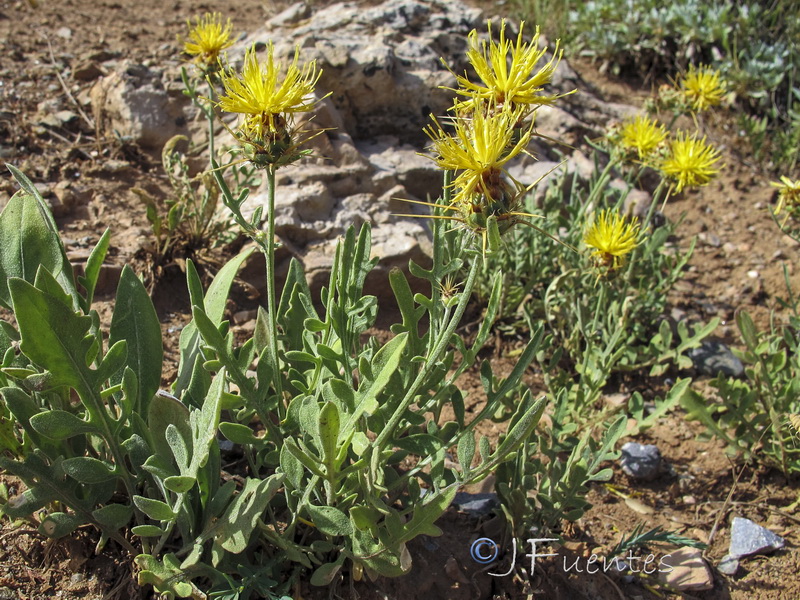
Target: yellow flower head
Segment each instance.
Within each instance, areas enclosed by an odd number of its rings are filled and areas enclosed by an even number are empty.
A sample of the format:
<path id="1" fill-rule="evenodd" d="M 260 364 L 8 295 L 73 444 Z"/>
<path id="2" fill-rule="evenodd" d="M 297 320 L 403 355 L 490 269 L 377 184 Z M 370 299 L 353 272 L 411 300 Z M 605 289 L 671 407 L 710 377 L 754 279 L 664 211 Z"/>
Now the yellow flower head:
<path id="1" fill-rule="evenodd" d="M 521 109 L 512 110 L 505 106 L 499 109 L 486 108 L 479 99 L 474 99 L 470 117 L 461 115 L 454 118 L 455 135 L 447 135 L 437 121 L 424 130 L 432 140 L 434 150 L 438 156 L 433 158 L 440 168 L 457 172 L 451 187 L 457 191 L 453 196 L 453 204 L 462 207 L 476 203 L 502 202 L 508 199 L 508 186 L 503 180 L 504 166 L 508 161 L 523 152 L 532 135 L 532 126 L 521 132 L 517 127 L 521 116 Z M 482 200 L 475 197 L 482 196 Z"/>
<path id="2" fill-rule="evenodd" d="M 701 65 L 696 70 L 693 64 L 681 83 L 681 89 L 692 110 L 698 112 L 720 104 L 725 93 L 725 85 L 718 71 L 706 65 Z"/>
<path id="3" fill-rule="evenodd" d="M 695 136 L 689 137 L 684 133 L 679 133 L 676 139 L 669 144 L 668 156 L 660 166 L 662 173 L 676 183 L 676 191 L 680 192 L 686 187 L 697 187 L 707 185 L 719 170 L 712 167 L 720 160 L 720 153 L 710 145 L 706 143 L 706 137 L 699 141 Z"/>
<path id="4" fill-rule="evenodd" d="M 785 205 L 788 208 L 794 208 L 800 205 L 800 180 L 793 181 L 787 177 L 782 176 L 780 182 L 771 182 L 770 185 L 779 189 L 779 200 L 774 212 L 777 215 Z"/>
<path id="5" fill-rule="evenodd" d="M 636 151 L 640 159 L 645 159 L 655 151 L 666 138 L 666 131 L 663 125 L 649 118 L 640 116 L 623 124 L 621 131 L 621 144 L 624 149 Z"/>
<path id="6" fill-rule="evenodd" d="M 195 24 L 192 28 L 191 22 L 187 20 L 187 25 L 190 29 L 188 37 L 184 42 L 184 52 L 189 55 L 194 56 L 196 61 L 202 63 L 208 67 L 212 67 L 217 64 L 220 52 L 234 44 L 231 38 L 232 25 L 229 18 L 223 27 L 220 13 L 206 13 L 202 18 L 196 17 Z"/>
<path id="7" fill-rule="evenodd" d="M 466 76 L 456 76 L 460 89 L 455 91 L 459 94 L 473 98 L 480 98 L 501 105 L 509 103 L 513 106 L 519 105 L 534 106 L 552 104 L 560 95 L 541 95 L 544 86 L 550 82 L 563 53 L 559 48 L 558 40 L 552 57 L 547 63 L 537 68 L 538 63 L 546 53 L 546 48 L 538 48 L 539 34 L 538 27 L 531 43 L 523 43 L 523 34 L 524 22 L 520 22 L 520 29 L 515 43 L 505 37 L 506 20 L 502 20 L 499 41 L 495 42 L 492 35 L 491 20 L 488 24 L 489 41 L 479 42 L 477 30 L 473 30 L 468 36 L 469 47 L 467 57 L 482 83 L 478 84 L 470 82 Z"/>
<path id="8" fill-rule="evenodd" d="M 255 146 L 262 162 L 272 162 L 293 145 L 289 128 L 293 113 L 310 111 L 318 101 L 312 94 L 322 72 L 316 69 L 316 62 L 312 61 L 298 68 L 299 48 L 295 50 L 294 58 L 282 76 L 283 65 L 274 61 L 274 47 L 270 42 L 266 62 L 260 62 L 255 53 L 255 47 L 251 47 L 246 53 L 241 74 L 221 73 L 221 79 L 225 90 L 217 105 L 224 111 L 243 114 L 244 118 L 240 128 L 241 135 L 240 140 Z"/>
<path id="9" fill-rule="evenodd" d="M 586 245 L 595 249 L 593 254 L 599 265 L 614 269 L 624 264 L 624 257 L 638 245 L 639 224 L 635 218 L 630 223 L 617 212 L 607 209 L 600 213 L 586 232 L 584 239 Z"/>

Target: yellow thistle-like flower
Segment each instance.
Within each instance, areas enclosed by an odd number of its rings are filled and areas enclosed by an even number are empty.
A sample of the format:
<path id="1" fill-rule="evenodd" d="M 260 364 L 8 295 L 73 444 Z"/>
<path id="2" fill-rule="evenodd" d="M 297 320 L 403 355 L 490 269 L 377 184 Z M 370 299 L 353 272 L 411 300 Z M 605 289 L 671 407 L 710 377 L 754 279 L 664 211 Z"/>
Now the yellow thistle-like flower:
<path id="1" fill-rule="evenodd" d="M 499 42 L 493 41 L 491 21 L 488 21 L 489 41 L 479 42 L 477 30 L 473 30 L 468 36 L 469 47 L 467 57 L 482 83 L 473 83 L 465 76 L 455 75 L 461 89 L 454 90 L 459 94 L 473 98 L 480 98 L 498 105 L 509 103 L 513 106 L 521 105 L 534 106 L 552 104 L 560 95 L 542 95 L 543 87 L 550 82 L 563 53 L 559 48 L 558 40 L 552 57 L 545 65 L 538 66 L 539 62 L 546 53 L 546 48 L 538 48 L 539 34 L 538 27 L 531 43 L 523 43 L 523 34 L 524 22 L 520 22 L 520 27 L 516 42 L 506 39 L 505 32 L 506 23 L 504 19 L 501 23 Z M 457 110 L 461 110 L 469 101 L 457 104 Z"/>
<path id="2" fill-rule="evenodd" d="M 773 213 L 777 215 L 784 207 L 797 207 L 800 203 L 800 180 L 793 181 L 787 177 L 782 176 L 780 182 L 770 182 L 770 185 L 779 189 L 779 201 Z"/>
<path id="3" fill-rule="evenodd" d="M 532 136 L 532 126 L 521 131 L 517 128 L 522 109 L 511 110 L 506 106 L 500 109 L 487 109 L 478 98 L 471 103 L 471 117 L 458 116 L 454 118 L 455 132 L 452 136 L 445 133 L 438 121 L 424 130 L 431 139 L 437 156 L 433 158 L 440 168 L 457 172 L 452 184 L 454 191 L 452 204 L 463 207 L 475 203 L 475 196 L 484 196 L 478 203 L 504 202 L 510 199 L 508 186 L 503 180 L 504 164 L 524 151 Z"/>
<path id="4" fill-rule="evenodd" d="M 700 65 L 697 69 L 692 65 L 681 83 L 681 89 L 692 110 L 698 112 L 720 104 L 725 93 L 725 85 L 718 71 L 706 65 Z"/>
<path id="5" fill-rule="evenodd" d="M 607 209 L 600 213 L 586 232 L 584 239 L 586 245 L 595 249 L 593 255 L 600 266 L 613 269 L 622 265 L 626 255 L 633 251 L 638 244 L 639 225 L 636 218 L 629 222 L 617 212 Z"/>
<path id="6" fill-rule="evenodd" d="M 255 47 L 251 47 L 246 53 L 241 74 L 221 73 L 221 79 L 225 92 L 220 98 L 218 104 L 222 110 L 245 115 L 240 128 L 240 140 L 248 151 L 253 151 L 260 158 L 252 160 L 257 163 L 278 163 L 298 141 L 292 139 L 290 127 L 292 114 L 311 110 L 319 100 L 313 96 L 315 86 L 322 74 L 321 70 L 317 70 L 315 61 L 305 64 L 302 69 L 298 67 L 299 47 L 295 51 L 294 58 L 282 76 L 283 65 L 274 61 L 274 47 L 270 42 L 266 62 L 260 62 L 255 53 Z M 293 159 L 300 158 L 295 152 Z"/>
<path id="7" fill-rule="evenodd" d="M 195 57 L 195 60 L 209 67 L 216 65 L 221 51 L 232 46 L 234 42 L 231 38 L 232 25 L 229 18 L 223 26 L 220 13 L 207 13 L 202 17 L 196 17 L 194 27 L 187 19 L 187 25 L 190 29 L 188 37 L 184 42 L 184 53 Z"/>
<path id="8" fill-rule="evenodd" d="M 655 151 L 666 138 L 667 134 L 664 126 L 649 118 L 640 115 L 634 119 L 624 123 L 621 129 L 621 144 L 624 149 L 636 151 L 640 159 L 645 159 Z"/>
<path id="9" fill-rule="evenodd" d="M 668 155 L 659 167 L 662 173 L 676 183 L 676 191 L 680 192 L 687 187 L 697 187 L 707 185 L 719 171 L 712 166 L 720 160 L 720 153 L 710 145 L 706 143 L 706 137 L 699 141 L 696 136 L 688 137 L 685 133 L 681 133 L 669 145 Z"/>

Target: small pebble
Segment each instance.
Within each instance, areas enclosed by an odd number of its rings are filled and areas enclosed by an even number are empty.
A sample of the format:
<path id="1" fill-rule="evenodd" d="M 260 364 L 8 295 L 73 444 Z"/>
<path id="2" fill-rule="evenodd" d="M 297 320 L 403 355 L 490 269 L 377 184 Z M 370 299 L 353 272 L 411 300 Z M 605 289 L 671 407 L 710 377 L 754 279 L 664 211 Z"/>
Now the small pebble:
<path id="1" fill-rule="evenodd" d="M 739 567 L 739 560 L 729 555 L 727 555 L 721 559 L 717 566 L 718 571 L 726 575 L 733 576 L 738 571 Z"/>
<path id="2" fill-rule="evenodd" d="M 660 472 L 662 459 L 659 449 L 653 445 L 645 445 L 634 442 L 628 442 L 622 447 L 621 451 L 620 464 L 623 471 L 629 476 L 635 479 L 646 481 L 654 479 L 658 476 Z"/>

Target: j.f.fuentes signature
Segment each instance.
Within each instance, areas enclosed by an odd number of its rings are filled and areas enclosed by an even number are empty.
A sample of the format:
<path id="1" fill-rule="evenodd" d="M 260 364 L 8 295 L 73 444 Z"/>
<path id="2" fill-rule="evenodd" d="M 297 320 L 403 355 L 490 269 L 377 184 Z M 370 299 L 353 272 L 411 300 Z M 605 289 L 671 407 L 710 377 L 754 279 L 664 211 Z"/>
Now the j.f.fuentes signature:
<path id="1" fill-rule="evenodd" d="M 600 572 L 605 573 L 613 567 L 619 572 L 627 571 L 635 573 L 652 574 L 658 572 L 670 572 L 674 568 L 665 560 L 672 555 L 668 554 L 661 557 L 656 566 L 656 556 L 652 554 L 642 557 L 634 556 L 632 549 L 625 558 L 599 556 L 593 553 L 589 558 L 576 557 L 572 563 L 568 565 L 568 557 L 563 557 L 563 572 L 569 572 L 594 574 Z M 471 545 L 470 552 L 472 559 L 481 564 L 488 564 L 494 561 L 499 555 L 499 547 L 496 542 L 488 538 L 480 538 Z M 533 576 L 537 558 L 558 556 L 558 553 L 537 553 L 537 543 L 559 541 L 555 538 L 532 538 L 527 540 L 531 551 L 524 556 L 530 559 L 530 567 L 529 574 Z M 508 571 L 504 573 L 487 573 L 496 577 L 511 575 L 516 565 L 517 549 L 516 539 L 514 539 L 511 565 Z M 585 570 L 580 569 L 583 563 Z"/>

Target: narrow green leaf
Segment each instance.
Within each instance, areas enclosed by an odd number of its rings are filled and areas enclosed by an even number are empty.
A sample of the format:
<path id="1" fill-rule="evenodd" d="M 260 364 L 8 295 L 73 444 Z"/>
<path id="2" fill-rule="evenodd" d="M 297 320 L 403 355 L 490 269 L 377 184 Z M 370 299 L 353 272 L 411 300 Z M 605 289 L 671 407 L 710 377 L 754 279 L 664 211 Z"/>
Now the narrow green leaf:
<path id="1" fill-rule="evenodd" d="M 131 528 L 131 532 L 135 535 L 141 537 L 159 537 L 165 533 L 163 529 L 157 526 L 153 525 L 139 525 Z"/>
<path id="2" fill-rule="evenodd" d="M 174 458 L 180 472 L 184 474 L 188 473 L 188 469 L 191 455 L 191 438 L 184 438 L 179 429 L 171 424 L 167 426 L 165 436 L 171 453 Z"/>
<path id="3" fill-rule="evenodd" d="M 403 527 L 403 534 L 399 539 L 391 540 L 395 544 L 409 541 L 420 535 L 425 534 L 433 537 L 441 535 L 441 529 L 433 524 L 450 505 L 458 490 L 458 485 L 452 485 L 437 493 L 429 493 L 430 499 L 415 506 L 412 518 Z"/>
<path id="4" fill-rule="evenodd" d="M 239 269 L 243 263 L 252 253 L 254 249 L 250 248 L 227 262 L 219 271 L 212 282 L 203 300 L 202 307 L 210 321 L 216 325 L 221 322 L 232 283 Z M 189 384 L 194 366 L 200 347 L 200 337 L 194 321 L 192 321 L 182 330 L 179 341 L 180 357 L 178 376 L 173 387 L 174 394 L 180 396 Z M 192 295 L 194 306 L 200 306 L 194 302 L 196 292 Z M 197 285 L 190 283 L 190 290 Z"/>
<path id="5" fill-rule="evenodd" d="M 310 471 L 314 474 L 325 479 L 325 475 L 319 467 L 319 459 L 308 455 L 300 448 L 295 440 L 291 438 L 287 438 L 284 442 L 284 447 Z"/>
<path id="6" fill-rule="evenodd" d="M 234 554 L 238 554 L 244 551 L 249 543 L 249 539 L 262 513 L 282 484 L 283 475 L 275 474 L 265 479 L 256 479 L 248 478 L 243 489 L 230 505 L 220 521 L 220 525 L 215 538 L 215 544 Z"/>
<path id="7" fill-rule="evenodd" d="M 346 425 L 342 430 L 349 432 L 355 425 L 357 421 L 365 412 L 373 414 L 378 408 L 377 397 L 383 390 L 388 383 L 392 375 L 397 371 L 403 351 L 408 339 L 408 333 L 402 333 L 391 340 L 378 351 L 374 357 L 371 364 L 372 372 L 375 377 L 374 381 L 363 382 L 356 397 L 356 407 L 352 415 L 350 415 Z"/>
<path id="8" fill-rule="evenodd" d="M 186 493 L 193 487 L 196 482 L 195 478 L 183 476 L 172 476 L 174 477 L 169 477 L 164 480 L 164 486 L 169 490 L 176 493 Z"/>
<path id="9" fill-rule="evenodd" d="M 34 282 L 40 265 L 56 276 L 62 269 L 62 254 L 58 233 L 54 232 L 35 197 L 23 190 L 14 194 L 0 214 L 0 291 L 0 305 L 10 309 L 12 305 L 8 282 L 9 278 L 20 278 L 30 283 Z"/>
<path id="10" fill-rule="evenodd" d="M 133 515 L 133 509 L 130 505 L 118 504 L 110 504 L 93 511 L 92 515 L 97 522 L 103 527 L 114 531 L 119 530 L 126 526 L 130 521 Z"/>
<path id="11" fill-rule="evenodd" d="M 462 475 L 465 476 L 469 473 L 476 448 L 474 436 L 471 430 L 463 433 L 457 447 L 457 456 L 462 469 Z"/>
<path id="12" fill-rule="evenodd" d="M 531 433 L 538 423 L 544 411 L 547 400 L 543 397 L 533 402 L 529 402 L 529 407 L 511 428 L 511 429 L 501 441 L 495 453 L 496 460 L 502 460 L 504 456 L 517 449 L 522 442 L 529 438 Z"/>
<path id="13" fill-rule="evenodd" d="M 265 443 L 265 439 L 256 437 L 252 429 L 248 426 L 240 423 L 222 422 L 219 425 L 220 433 L 227 439 L 235 444 L 263 446 Z"/>
<path id="14" fill-rule="evenodd" d="M 189 424 L 189 409 L 176 398 L 165 393 L 159 393 L 154 396 L 149 404 L 147 420 L 157 454 L 163 457 L 169 457 L 173 455 L 166 437 L 166 430 L 169 425 L 175 426 L 184 440 L 191 440 L 191 428 Z"/>
<path id="15" fill-rule="evenodd" d="M 287 482 L 295 489 L 302 489 L 303 483 L 303 476 L 304 472 L 302 463 L 291 453 L 285 444 L 281 447 L 280 454 L 280 469 L 285 475 Z"/>
<path id="16" fill-rule="evenodd" d="M 211 446 L 215 442 L 221 413 L 221 401 L 225 383 L 225 371 L 223 368 L 217 375 L 212 383 L 201 410 L 193 410 L 190 415 L 190 424 L 192 431 L 192 457 L 187 471 L 180 474 L 196 479 L 201 468 L 207 463 Z"/>
<path id="17" fill-rule="evenodd" d="M 118 287 L 109 335 L 109 344 L 113 344 L 120 340 L 126 340 L 128 353 L 127 365 L 135 373 L 138 383 L 138 395 L 134 407 L 136 413 L 147 414 L 149 402 L 159 387 L 161 379 L 163 359 L 163 348 L 160 323 L 151 299 L 144 286 L 128 264 L 123 268 Z M 117 383 L 122 380 L 120 372 L 113 381 Z"/>
<path id="18" fill-rule="evenodd" d="M 108 227 L 98 241 L 87 260 L 83 277 L 79 278 L 79 283 L 86 289 L 86 299 L 84 309 L 86 313 L 91 306 L 95 290 L 103 262 L 104 262 L 110 243 L 111 233 Z"/>
<path id="19" fill-rule="evenodd" d="M 338 408 L 335 403 L 330 401 L 325 403 L 320 411 L 318 421 L 318 432 L 324 463 L 330 467 L 334 462 L 337 454 L 340 425 L 340 417 Z M 332 475 L 328 473 L 329 478 Z"/>
<path id="20" fill-rule="evenodd" d="M 97 428 L 69 412 L 58 410 L 50 410 L 50 411 L 38 413 L 30 418 L 30 426 L 39 434 L 55 440 L 62 440 L 86 433 L 98 433 Z"/>
<path id="21" fill-rule="evenodd" d="M 139 510 L 140 510 L 151 519 L 159 521 L 172 521 L 176 516 L 171 507 L 167 504 L 161 501 L 144 497 L 137 495 L 133 495 L 133 502 Z"/>
<path id="22" fill-rule="evenodd" d="M 85 484 L 95 484 L 110 480 L 116 477 L 114 466 L 92 457 L 76 457 L 67 459 L 61 463 L 65 473 L 79 482 Z"/>
<path id="23" fill-rule="evenodd" d="M 735 318 L 738 327 L 742 337 L 747 347 L 751 352 L 755 352 L 755 350 L 758 345 L 758 334 L 753 321 L 749 314 L 746 311 L 742 310 L 736 313 Z"/>
<path id="24" fill-rule="evenodd" d="M 203 292 L 202 283 L 198 272 L 192 260 L 188 259 L 186 263 L 187 271 L 187 286 L 189 294 L 191 306 L 203 306 L 203 300 L 204 296 Z"/>
<path id="25" fill-rule="evenodd" d="M 351 535 L 353 531 L 353 527 L 347 515 L 336 507 L 308 505 L 307 508 L 312 521 L 317 528 L 324 534 L 334 536 L 344 536 Z"/>

